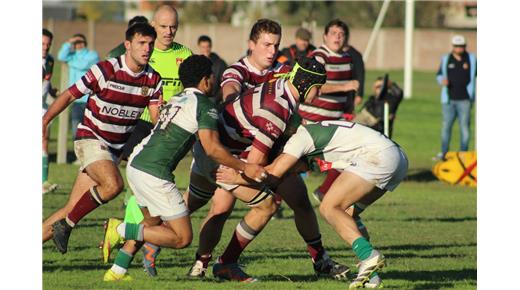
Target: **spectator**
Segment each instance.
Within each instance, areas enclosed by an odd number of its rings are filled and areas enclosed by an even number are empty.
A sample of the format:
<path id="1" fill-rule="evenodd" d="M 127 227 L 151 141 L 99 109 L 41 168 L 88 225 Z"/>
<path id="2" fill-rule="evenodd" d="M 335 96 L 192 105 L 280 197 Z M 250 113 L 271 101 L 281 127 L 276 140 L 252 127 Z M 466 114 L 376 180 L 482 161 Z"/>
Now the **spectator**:
<path id="1" fill-rule="evenodd" d="M 224 71 L 227 67 L 226 62 L 217 54 L 212 51 L 212 42 L 211 38 L 205 35 L 201 35 L 198 40 L 198 45 L 199 53 L 209 58 L 212 62 L 212 71 L 215 76 L 216 84 L 213 88 L 211 95 L 212 99 L 218 103 L 222 98 L 222 94 L 220 84 L 222 80 L 222 76 Z"/>
<path id="2" fill-rule="evenodd" d="M 124 42 L 121 42 L 121 43 L 110 51 L 107 55 L 105 59 L 107 59 L 120 56 L 124 54 L 125 54 L 126 50 L 124 44 Z M 127 28 L 128 28 L 136 23 L 148 23 L 148 19 L 144 16 L 136 16 L 129 20 Z"/>
<path id="3" fill-rule="evenodd" d="M 47 98 L 49 94 L 56 96 L 56 90 L 52 88 L 51 81 L 54 63 L 54 58 L 49 53 L 50 48 L 52 43 L 53 35 L 49 30 L 43 28 L 42 33 L 42 109 L 43 115 L 47 112 L 48 106 Z M 43 194 L 57 190 L 57 185 L 53 184 L 48 181 L 48 173 L 49 169 L 48 162 L 48 135 L 49 129 L 47 129 L 47 138 L 43 138 L 42 149 L 42 192 Z"/>
<path id="4" fill-rule="evenodd" d="M 98 54 L 94 51 L 87 48 L 87 41 L 85 35 L 77 33 L 73 35 L 68 41 L 63 44 L 58 53 L 58 59 L 68 65 L 68 86 L 71 86 L 77 82 L 82 76 L 86 74 L 90 67 L 97 63 L 99 60 Z M 76 100 L 71 107 L 71 124 L 73 136 L 75 138 L 78 125 L 82 121 L 88 97 L 88 95 L 86 95 Z"/>
<path id="5" fill-rule="evenodd" d="M 361 53 L 351 45 L 349 41 L 350 39 L 349 29 L 346 25 L 347 31 L 346 29 L 344 48 L 343 46 L 343 51 L 348 53 L 352 58 L 352 78 L 359 82 L 359 87 L 356 94 L 354 101 L 354 106 L 352 110 L 361 103 L 364 96 L 365 69 L 363 58 Z"/>
<path id="6" fill-rule="evenodd" d="M 365 103 L 363 106 L 363 110 L 357 115 L 354 121 L 368 126 L 384 135 L 384 104 L 386 101 L 389 105 L 389 137 L 392 137 L 394 118 L 399 105 L 403 98 L 403 90 L 394 82 L 388 79 L 386 92 L 380 93 L 383 86 L 384 78 L 379 76 L 373 85 L 373 93 Z"/>
<path id="7" fill-rule="evenodd" d="M 302 27 L 297 30 L 295 37 L 295 43 L 288 47 L 282 49 L 278 58 L 277 59 L 278 62 L 291 66 L 293 66 L 300 58 L 305 57 L 310 57 L 310 54 L 317 48 L 310 43 L 312 36 L 310 31 Z"/>
<path id="8" fill-rule="evenodd" d="M 433 159 L 442 160 L 449 149 L 452 127 L 456 118 L 458 118 L 460 133 L 460 151 L 468 151 L 470 136 L 470 126 L 471 110 L 472 104 L 475 99 L 475 88 L 477 71 L 476 56 L 466 51 L 466 41 L 464 37 L 460 35 L 455 35 L 452 39 L 452 49 L 451 53 L 442 56 L 441 63 L 437 75 L 437 82 L 442 86 L 441 95 L 442 112 L 443 118 L 441 134 L 441 152 L 436 155 Z"/>

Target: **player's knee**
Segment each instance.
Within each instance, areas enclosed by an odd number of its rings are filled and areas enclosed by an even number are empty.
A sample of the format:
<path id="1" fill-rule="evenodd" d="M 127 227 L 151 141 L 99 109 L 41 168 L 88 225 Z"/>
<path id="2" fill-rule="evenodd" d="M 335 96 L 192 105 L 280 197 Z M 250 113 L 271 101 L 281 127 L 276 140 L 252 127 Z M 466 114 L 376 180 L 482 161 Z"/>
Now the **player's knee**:
<path id="1" fill-rule="evenodd" d="M 221 216 L 225 217 L 229 216 L 233 208 L 233 203 L 226 200 L 222 200 L 214 199 L 209 212 L 208 215 L 215 216 Z"/>
<path id="2" fill-rule="evenodd" d="M 104 192 L 106 196 L 102 196 L 104 197 L 102 198 L 111 199 L 118 195 L 124 188 L 124 183 L 121 177 L 115 177 L 113 178 L 109 178 L 103 185 Z"/>
<path id="3" fill-rule="evenodd" d="M 328 220 L 329 220 L 331 216 L 334 209 L 334 208 L 331 204 L 323 202 L 322 202 L 319 207 L 319 211 L 322 216 L 323 217 Z"/>
<path id="4" fill-rule="evenodd" d="M 255 215 L 262 216 L 267 219 L 268 219 L 275 214 L 279 206 L 280 205 L 277 205 L 274 199 L 270 197 L 269 197 L 254 206 L 252 206 L 252 210 L 255 211 Z"/>

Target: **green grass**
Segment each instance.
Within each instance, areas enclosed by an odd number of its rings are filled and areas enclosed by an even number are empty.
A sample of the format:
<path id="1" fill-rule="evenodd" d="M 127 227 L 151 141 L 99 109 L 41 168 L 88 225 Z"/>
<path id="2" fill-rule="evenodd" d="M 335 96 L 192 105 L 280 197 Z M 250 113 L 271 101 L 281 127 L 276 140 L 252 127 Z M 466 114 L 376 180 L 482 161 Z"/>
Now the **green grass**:
<path id="1" fill-rule="evenodd" d="M 477 281 L 476 258 L 476 190 L 472 188 L 449 186 L 433 179 L 428 171 L 433 164 L 430 158 L 439 151 L 441 117 L 438 91 L 433 72 L 415 72 L 414 98 L 402 102 L 395 124 L 394 139 L 404 147 L 410 159 L 409 178 L 399 186 L 395 192 L 387 194 L 367 210 L 363 215 L 374 245 L 384 253 L 389 264 L 381 273 L 386 289 L 475 289 Z M 43 246 L 43 289 L 250 289 L 346 289 L 346 282 L 316 279 L 304 243 L 295 230 L 292 211 L 286 207 L 284 214 L 286 218 L 272 221 L 242 255 L 241 262 L 247 266 L 246 271 L 263 281 L 252 285 L 218 282 L 211 277 L 205 281 L 186 280 L 185 276 L 192 262 L 198 241 L 197 233 L 191 246 L 182 250 L 164 249 L 158 261 L 159 275 L 156 279 L 148 278 L 141 268 L 141 255 L 137 254 L 130 271 L 135 281 L 128 283 L 108 284 L 102 282 L 102 275 L 111 265 L 101 263 L 101 253 L 97 246 L 103 235 L 102 224 L 104 219 L 111 216 L 123 216 L 121 196 L 84 218 L 71 237 L 67 255 L 59 255 L 51 241 Z M 43 197 L 43 213 L 46 217 L 65 202 L 78 167 L 72 165 L 59 165 L 52 163 L 50 170 L 50 180 L 61 185 L 61 190 Z M 319 220 L 324 243 L 333 258 L 354 268 L 356 260 L 351 250 L 320 217 Z M 216 256 L 222 253 L 235 226 L 247 211 L 246 207 L 237 202 L 237 207 L 225 227 L 222 239 L 215 251 Z M 187 188 L 190 157 L 180 164 L 176 174 L 179 188 Z M 191 216 L 195 234 L 207 211 L 206 206 Z M 309 190 L 313 190 L 322 180 L 322 176 L 312 175 L 306 180 Z M 402 85 L 402 71 L 391 71 L 389 75 Z M 381 72 L 368 72 L 367 77 L 367 90 L 369 85 Z M 453 150 L 458 148 L 458 129 L 454 127 Z M 51 142 L 51 153 L 55 150 L 55 133 Z M 56 133 L 56 121 L 51 132 Z"/>

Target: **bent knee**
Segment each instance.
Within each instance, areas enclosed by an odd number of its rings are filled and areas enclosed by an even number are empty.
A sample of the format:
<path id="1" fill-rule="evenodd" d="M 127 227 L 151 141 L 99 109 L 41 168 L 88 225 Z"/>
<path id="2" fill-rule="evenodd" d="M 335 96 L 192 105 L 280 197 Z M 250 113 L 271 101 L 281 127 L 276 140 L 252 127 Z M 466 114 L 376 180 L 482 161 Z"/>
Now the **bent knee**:
<path id="1" fill-rule="evenodd" d="M 229 216 L 233 208 L 233 204 L 232 202 L 222 201 L 215 199 L 214 198 L 212 204 L 208 213 L 208 216 Z"/>
<path id="2" fill-rule="evenodd" d="M 192 240 L 193 237 L 191 233 L 184 235 L 179 239 L 177 244 L 176 247 L 178 249 L 182 249 L 187 247 L 191 244 Z"/>

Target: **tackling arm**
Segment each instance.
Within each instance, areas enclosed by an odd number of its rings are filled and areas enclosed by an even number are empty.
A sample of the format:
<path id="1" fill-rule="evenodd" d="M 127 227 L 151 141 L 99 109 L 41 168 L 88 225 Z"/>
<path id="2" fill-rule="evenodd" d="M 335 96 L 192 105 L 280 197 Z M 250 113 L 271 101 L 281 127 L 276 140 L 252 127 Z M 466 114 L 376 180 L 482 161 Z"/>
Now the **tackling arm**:
<path id="1" fill-rule="evenodd" d="M 222 88 L 222 95 L 223 101 L 225 101 L 231 96 L 233 96 L 240 93 L 241 91 L 241 87 L 237 82 L 231 81 L 224 84 L 224 86 Z"/>
<path id="2" fill-rule="evenodd" d="M 206 153 L 213 159 L 218 163 L 236 170 L 242 171 L 249 177 L 255 180 L 260 181 L 266 176 L 263 167 L 258 165 L 254 163 L 246 163 L 236 158 L 229 153 L 220 142 L 219 137 L 218 131 L 209 129 L 199 129 L 198 134 L 202 145 Z"/>

